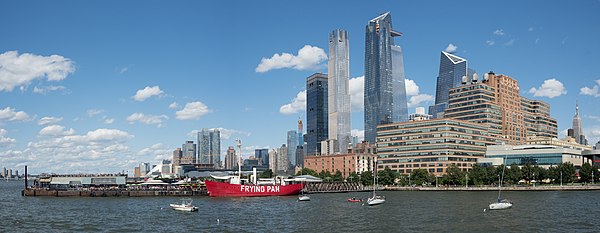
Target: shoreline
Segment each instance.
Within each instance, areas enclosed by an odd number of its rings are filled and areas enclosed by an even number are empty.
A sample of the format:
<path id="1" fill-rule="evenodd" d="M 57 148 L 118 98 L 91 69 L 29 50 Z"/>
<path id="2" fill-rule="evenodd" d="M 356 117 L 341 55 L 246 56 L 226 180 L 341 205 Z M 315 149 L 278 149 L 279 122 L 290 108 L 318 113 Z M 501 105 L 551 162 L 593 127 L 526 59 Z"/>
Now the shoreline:
<path id="1" fill-rule="evenodd" d="M 591 191 L 600 190 L 600 185 L 582 185 L 578 186 L 574 185 L 554 186 L 555 185 L 549 186 L 543 185 L 545 186 L 511 186 L 501 187 L 502 191 Z M 403 187 L 390 186 L 386 187 L 379 188 L 379 190 L 388 191 L 498 191 L 500 187 L 467 187 L 461 186 L 447 187 L 443 186 L 439 187 Z"/>

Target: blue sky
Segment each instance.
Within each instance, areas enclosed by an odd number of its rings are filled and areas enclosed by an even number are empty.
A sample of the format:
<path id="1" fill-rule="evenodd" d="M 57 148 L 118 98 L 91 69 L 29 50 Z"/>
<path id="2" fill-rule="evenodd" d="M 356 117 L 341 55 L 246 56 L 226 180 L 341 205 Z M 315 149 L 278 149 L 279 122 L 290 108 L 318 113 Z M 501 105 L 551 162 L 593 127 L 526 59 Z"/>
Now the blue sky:
<path id="1" fill-rule="evenodd" d="M 551 115 L 558 120 L 561 138 L 570 126 L 577 99 L 586 134 L 593 144 L 600 137 L 600 111 L 596 104 L 600 95 L 600 74 L 595 70 L 600 63 L 600 14 L 600 0 L 577 1 L 420 1 L 416 2 L 398 1 L 174 1 L 2 1 L 0 48 L 0 166 L 22 170 L 28 164 L 32 173 L 49 172 L 65 173 L 130 171 L 141 162 L 157 162 L 163 158 L 170 158 L 172 151 L 187 140 L 196 140 L 195 131 L 204 128 L 222 128 L 222 151 L 241 137 L 246 157 L 256 148 L 275 148 L 286 142 L 286 132 L 296 128 L 296 119 L 305 117 L 303 97 L 305 78 L 315 72 L 327 72 L 328 33 L 337 28 L 348 30 L 350 40 L 350 70 L 353 107 L 352 128 L 360 136 L 363 129 L 362 96 L 362 79 L 364 68 L 364 32 L 367 21 L 386 11 L 391 11 L 394 29 L 404 33 L 395 43 L 403 47 L 411 112 L 417 107 L 432 104 L 441 51 L 448 49 L 469 60 L 469 66 L 481 74 L 490 70 L 518 79 L 522 96 L 551 103 Z"/>

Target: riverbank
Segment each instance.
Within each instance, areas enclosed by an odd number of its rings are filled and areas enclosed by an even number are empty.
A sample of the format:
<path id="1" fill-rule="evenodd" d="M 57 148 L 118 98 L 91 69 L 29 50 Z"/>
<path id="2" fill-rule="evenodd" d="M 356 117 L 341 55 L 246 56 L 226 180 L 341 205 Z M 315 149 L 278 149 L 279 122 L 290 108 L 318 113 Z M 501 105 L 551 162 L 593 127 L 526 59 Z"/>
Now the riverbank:
<path id="1" fill-rule="evenodd" d="M 95 191 L 73 190 L 59 190 L 33 189 L 28 189 L 22 190 L 22 196 L 40 196 L 63 197 L 140 197 L 163 196 L 207 196 L 206 190 L 99 190 Z"/>
<path id="2" fill-rule="evenodd" d="M 585 191 L 600 190 L 600 185 L 562 185 L 564 186 L 556 185 L 544 185 L 540 186 L 509 186 L 500 188 L 504 191 Z M 498 191 L 500 187 L 494 186 L 471 187 L 459 186 L 455 186 L 425 187 L 417 187 L 419 186 L 411 187 L 387 186 L 380 188 L 380 190 L 391 191 Z"/>

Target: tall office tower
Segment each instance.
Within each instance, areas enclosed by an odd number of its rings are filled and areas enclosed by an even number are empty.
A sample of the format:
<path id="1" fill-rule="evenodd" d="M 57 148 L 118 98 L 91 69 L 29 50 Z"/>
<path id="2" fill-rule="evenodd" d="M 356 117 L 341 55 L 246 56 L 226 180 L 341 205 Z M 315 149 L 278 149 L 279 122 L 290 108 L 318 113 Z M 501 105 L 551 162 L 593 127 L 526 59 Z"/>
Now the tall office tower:
<path id="1" fill-rule="evenodd" d="M 336 29 L 330 33 L 329 40 L 329 52 L 328 75 L 328 131 L 329 139 L 338 140 L 338 148 L 334 148 L 334 152 L 338 152 L 345 153 L 350 142 L 351 122 L 351 107 L 349 89 L 349 47 L 348 34 L 345 30 Z"/>
<path id="2" fill-rule="evenodd" d="M 182 150 L 181 148 L 177 148 L 173 151 L 172 158 L 173 163 L 172 161 L 173 166 L 179 166 L 181 163 L 182 157 L 183 155 Z"/>
<path id="3" fill-rule="evenodd" d="M 3 178 L 7 177 L 7 171 L 6 167 L 3 167 L 2 171 L 2 175 L 1 173 L 2 177 L 5 177 Z"/>
<path id="4" fill-rule="evenodd" d="M 255 149 L 255 158 L 257 159 L 260 166 L 264 166 L 268 167 L 269 165 L 269 153 L 268 149 Z"/>
<path id="5" fill-rule="evenodd" d="M 306 106 L 307 125 L 306 142 L 307 144 L 305 149 L 307 156 L 321 155 L 320 146 L 320 142 L 328 138 L 328 79 L 327 75 L 320 73 L 315 73 L 307 78 L 307 83 L 306 87 L 307 93 L 307 108 Z"/>
<path id="6" fill-rule="evenodd" d="M 449 90 L 459 86 L 462 84 L 464 76 L 468 77 L 467 70 L 467 60 L 452 54 L 442 51 L 441 54 L 439 72 L 437 79 L 435 105 L 429 107 L 429 115 L 431 115 L 435 118 L 440 118 L 444 117 L 444 110 L 448 108 Z"/>
<path id="7" fill-rule="evenodd" d="M 390 123 L 407 121 L 408 117 L 404 71 L 402 58 L 402 51 L 399 46 L 395 46 L 393 37 L 402 35 L 392 29 L 392 23 L 391 14 L 388 12 L 377 17 L 369 21 L 366 27 L 365 68 L 364 112 L 365 116 L 365 140 L 371 143 L 375 143 L 377 125 Z"/>
<path id="8" fill-rule="evenodd" d="M 220 131 L 217 129 L 202 129 L 198 134 L 198 155 L 200 163 L 209 164 L 213 164 L 214 168 L 218 168 L 221 166 L 220 151 Z"/>
<path id="9" fill-rule="evenodd" d="M 568 135 L 573 137 L 577 143 L 584 145 L 588 144 L 587 140 L 585 137 L 583 129 L 581 120 L 579 116 L 579 110 L 578 103 L 576 103 L 576 113 L 573 118 L 572 123 L 572 135 Z"/>
<path id="10" fill-rule="evenodd" d="M 304 144 L 303 126 L 303 124 L 302 119 L 299 118 L 298 123 L 298 144 L 299 146 L 303 146 Z"/>
<path id="11" fill-rule="evenodd" d="M 298 135 L 296 131 L 297 130 L 291 130 L 287 132 L 287 156 L 288 160 L 292 167 L 296 165 L 296 151 L 298 144 Z"/>
<path id="12" fill-rule="evenodd" d="M 235 150 L 233 146 L 229 146 L 225 157 L 225 169 L 233 169 L 237 168 L 237 162 L 236 157 Z"/>
<path id="13" fill-rule="evenodd" d="M 505 75 L 497 75 L 491 72 L 484 76 L 484 80 L 495 89 L 496 104 L 502 108 L 502 131 L 503 139 L 507 144 L 514 145 L 526 144 L 527 128 L 525 122 L 524 112 L 521 105 L 521 95 L 520 97 L 518 82 L 510 77 Z"/>
<path id="14" fill-rule="evenodd" d="M 182 145 L 182 155 L 181 164 L 192 164 L 197 162 L 196 157 L 196 144 L 193 143 L 193 141 L 186 141 L 186 143 Z"/>
<path id="15" fill-rule="evenodd" d="M 302 146 L 297 146 L 296 151 L 296 158 L 295 165 L 302 168 L 304 167 L 304 147 Z"/>
<path id="16" fill-rule="evenodd" d="M 284 143 L 279 149 L 277 155 L 277 171 L 280 171 L 287 172 L 289 167 L 288 152 L 288 148 Z"/>
<path id="17" fill-rule="evenodd" d="M 551 138 L 558 138 L 558 125 L 556 119 L 550 117 L 550 105 L 542 101 L 536 100 L 532 100 L 521 96 L 521 105 L 524 112 L 524 119 L 527 130 L 527 137 L 531 136 Z"/>
<path id="18" fill-rule="evenodd" d="M 140 168 L 140 176 L 146 176 L 150 171 L 152 169 L 150 163 L 144 162 L 142 164 L 141 162 L 139 166 Z"/>
<path id="19" fill-rule="evenodd" d="M 278 157 L 278 154 L 276 150 L 275 149 L 271 149 L 271 151 L 269 151 L 269 168 L 273 173 L 274 175 L 277 171 Z"/>

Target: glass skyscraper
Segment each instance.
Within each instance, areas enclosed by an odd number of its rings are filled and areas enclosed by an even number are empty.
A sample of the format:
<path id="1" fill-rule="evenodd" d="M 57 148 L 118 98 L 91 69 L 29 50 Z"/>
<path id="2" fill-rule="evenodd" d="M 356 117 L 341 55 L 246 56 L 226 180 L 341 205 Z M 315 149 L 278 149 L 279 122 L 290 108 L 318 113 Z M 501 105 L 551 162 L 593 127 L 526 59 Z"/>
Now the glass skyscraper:
<path id="1" fill-rule="evenodd" d="M 394 46 L 394 41 L 393 37 L 402 35 L 401 33 L 394 31 L 392 27 L 391 13 L 387 12 L 369 21 L 366 27 L 365 66 L 364 115 L 365 113 L 365 140 L 371 143 L 375 143 L 377 125 L 390 123 L 408 121 L 408 115 L 404 71 L 402 55 L 402 49 L 398 46 Z"/>
<path id="2" fill-rule="evenodd" d="M 452 88 L 458 87 L 462 84 L 463 76 L 467 76 L 467 60 L 452 54 L 442 51 L 441 54 L 439 72 L 437 79 L 435 105 L 429 107 L 429 115 L 432 115 L 434 119 L 443 117 L 444 110 L 448 108 L 449 90 Z"/>
<path id="3" fill-rule="evenodd" d="M 349 87 L 349 48 L 348 33 L 344 30 L 336 29 L 330 33 L 329 40 L 329 52 L 328 75 L 328 103 L 329 139 L 337 140 L 338 147 L 333 149 L 336 152 L 345 153 L 350 142 L 351 130 L 351 111 Z"/>
<path id="4" fill-rule="evenodd" d="M 287 156 L 288 160 L 292 167 L 296 165 L 296 151 L 298 144 L 298 134 L 296 130 L 291 130 L 287 132 Z"/>
<path id="5" fill-rule="evenodd" d="M 319 155 L 321 154 L 320 142 L 328 138 L 328 78 L 326 74 L 316 73 L 307 78 L 306 90 L 307 92 L 307 105 L 306 110 L 307 119 L 306 146 L 305 151 L 308 156 Z"/>
<path id="6" fill-rule="evenodd" d="M 209 164 L 213 164 L 217 168 L 221 167 L 220 150 L 220 131 L 217 129 L 202 129 L 198 134 L 198 155 L 200 163 Z"/>

